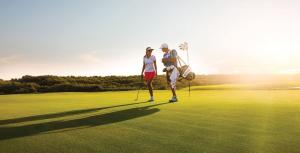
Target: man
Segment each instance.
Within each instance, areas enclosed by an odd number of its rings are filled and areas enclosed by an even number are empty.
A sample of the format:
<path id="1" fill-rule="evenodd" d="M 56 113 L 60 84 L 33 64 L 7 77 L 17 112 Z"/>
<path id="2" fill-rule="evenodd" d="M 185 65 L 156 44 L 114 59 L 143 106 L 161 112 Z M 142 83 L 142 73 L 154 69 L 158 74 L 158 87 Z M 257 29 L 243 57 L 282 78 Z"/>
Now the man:
<path id="1" fill-rule="evenodd" d="M 179 76 L 179 72 L 177 68 L 177 51 L 173 49 L 174 50 L 170 50 L 167 44 L 165 43 L 163 44 L 162 44 L 160 48 L 164 53 L 162 60 L 163 65 L 164 63 L 165 69 L 164 67 L 164 72 L 166 72 L 167 81 L 170 86 L 173 95 L 169 102 L 176 102 L 178 101 L 176 93 L 176 82 Z"/>

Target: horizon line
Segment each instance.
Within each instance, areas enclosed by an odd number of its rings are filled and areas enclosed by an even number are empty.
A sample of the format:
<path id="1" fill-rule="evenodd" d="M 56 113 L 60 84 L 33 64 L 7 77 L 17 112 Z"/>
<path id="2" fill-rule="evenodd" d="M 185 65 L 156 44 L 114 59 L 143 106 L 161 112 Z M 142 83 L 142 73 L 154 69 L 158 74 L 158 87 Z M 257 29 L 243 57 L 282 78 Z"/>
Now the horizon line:
<path id="1" fill-rule="evenodd" d="M 207 74 L 196 74 L 196 76 L 201 76 L 218 75 L 220 76 L 223 75 L 242 76 L 271 76 L 269 75 L 278 76 L 287 76 L 300 75 L 300 73 L 211 73 Z M 25 76 L 39 77 L 44 76 L 48 76 L 65 77 L 113 77 L 111 76 L 122 77 L 139 76 L 141 76 L 136 74 L 130 75 L 113 75 L 115 74 L 109 75 L 58 75 L 48 74 L 46 75 L 24 75 L 20 77 L 11 77 L 10 79 L 6 79 L 0 78 L 0 80 L 6 81 L 10 81 L 14 79 L 20 79 Z M 166 74 L 158 74 L 158 76 L 162 76 Z"/>

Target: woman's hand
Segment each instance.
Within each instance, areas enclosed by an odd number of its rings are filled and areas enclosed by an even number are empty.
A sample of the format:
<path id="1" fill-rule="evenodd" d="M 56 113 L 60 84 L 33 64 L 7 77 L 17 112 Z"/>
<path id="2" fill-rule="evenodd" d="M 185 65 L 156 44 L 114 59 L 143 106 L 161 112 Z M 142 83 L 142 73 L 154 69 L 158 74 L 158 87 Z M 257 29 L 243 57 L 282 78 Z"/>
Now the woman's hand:
<path id="1" fill-rule="evenodd" d="M 141 74 L 141 82 L 143 79 L 143 74 Z"/>

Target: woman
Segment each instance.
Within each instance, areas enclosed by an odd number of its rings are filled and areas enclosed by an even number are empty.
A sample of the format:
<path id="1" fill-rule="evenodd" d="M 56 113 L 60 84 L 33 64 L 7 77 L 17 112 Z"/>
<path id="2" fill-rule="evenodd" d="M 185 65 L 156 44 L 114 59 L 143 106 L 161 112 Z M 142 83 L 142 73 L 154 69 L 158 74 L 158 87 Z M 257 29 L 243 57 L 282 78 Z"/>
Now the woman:
<path id="1" fill-rule="evenodd" d="M 150 48 L 152 47 L 147 47 L 146 50 L 146 54 L 143 59 L 143 66 L 141 75 L 141 79 L 143 79 L 147 82 L 147 86 L 150 94 L 150 100 L 149 98 L 148 102 L 152 102 L 154 101 L 153 92 L 152 82 L 154 78 L 157 74 L 157 70 L 156 59 L 154 55 L 152 55 L 152 51 L 155 50 Z"/>

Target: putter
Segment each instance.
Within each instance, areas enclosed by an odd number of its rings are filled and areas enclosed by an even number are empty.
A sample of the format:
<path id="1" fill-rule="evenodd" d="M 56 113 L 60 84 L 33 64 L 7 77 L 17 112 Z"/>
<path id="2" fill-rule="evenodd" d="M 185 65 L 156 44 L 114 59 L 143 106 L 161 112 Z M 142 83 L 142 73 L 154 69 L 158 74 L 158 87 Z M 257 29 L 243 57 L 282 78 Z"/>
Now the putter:
<path id="1" fill-rule="evenodd" d="M 139 93 L 142 87 L 142 82 L 141 82 L 139 87 L 137 93 L 136 99 L 133 101 L 138 101 L 139 97 Z"/>

